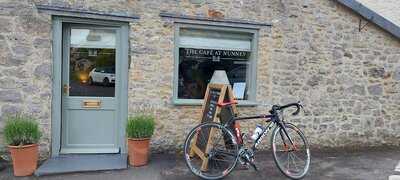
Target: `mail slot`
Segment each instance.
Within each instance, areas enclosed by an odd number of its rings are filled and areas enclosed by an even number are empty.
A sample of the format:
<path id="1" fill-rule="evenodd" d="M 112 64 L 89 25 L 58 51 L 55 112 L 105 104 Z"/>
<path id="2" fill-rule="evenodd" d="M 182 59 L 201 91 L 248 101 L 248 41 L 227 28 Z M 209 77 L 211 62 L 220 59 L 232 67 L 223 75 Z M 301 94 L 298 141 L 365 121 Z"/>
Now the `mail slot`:
<path id="1" fill-rule="evenodd" d="M 84 100 L 83 103 L 83 108 L 100 108 L 101 104 L 101 101 L 99 100 Z"/>

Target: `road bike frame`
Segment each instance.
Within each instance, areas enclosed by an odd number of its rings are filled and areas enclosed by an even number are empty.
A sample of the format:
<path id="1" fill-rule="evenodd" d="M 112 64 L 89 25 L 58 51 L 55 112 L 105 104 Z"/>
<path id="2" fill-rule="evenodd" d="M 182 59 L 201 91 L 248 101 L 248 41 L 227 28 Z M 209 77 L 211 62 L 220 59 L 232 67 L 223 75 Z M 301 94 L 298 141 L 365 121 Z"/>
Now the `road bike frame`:
<path id="1" fill-rule="evenodd" d="M 199 125 L 191 131 L 185 142 L 185 147 L 186 161 L 188 166 L 195 175 L 208 179 L 215 179 L 224 177 L 233 170 L 237 162 L 240 162 L 242 165 L 251 166 L 258 172 L 255 162 L 255 154 L 257 147 L 272 128 L 275 127 L 272 138 L 271 137 L 273 150 L 274 159 L 280 171 L 288 177 L 296 179 L 303 177 L 308 170 L 310 160 L 308 146 L 303 134 L 297 127 L 290 123 L 284 123 L 283 110 L 290 107 L 295 107 L 298 109 L 291 115 L 297 115 L 302 107 L 301 102 L 288 104 L 283 106 L 273 105 L 268 114 L 263 114 L 255 116 L 251 116 L 237 117 L 234 112 L 232 104 L 236 104 L 236 101 L 225 102 L 217 103 L 219 108 L 228 108 L 228 109 L 232 116 L 226 121 L 219 123 L 204 123 Z M 220 155 L 230 156 L 235 158 L 229 166 L 214 177 L 213 175 L 208 175 L 200 173 L 202 170 L 193 168 L 188 150 L 187 148 L 195 134 L 197 132 L 204 126 L 205 127 L 217 128 L 222 129 L 225 134 L 218 137 L 217 145 L 223 137 L 226 146 L 217 146 L 214 148 L 209 148 L 205 154 L 208 160 L 217 159 L 225 156 L 217 156 Z M 292 129 L 300 135 L 306 146 L 307 150 L 307 159 L 305 168 L 301 175 L 293 174 L 287 170 L 282 169 L 282 165 L 276 158 L 276 146 L 275 138 L 281 137 L 284 148 L 283 151 L 290 153 L 299 150 L 295 143 L 288 133 L 288 129 Z M 240 131 L 239 121 L 251 120 L 252 119 L 263 119 L 266 123 L 262 131 L 254 141 L 250 147 L 243 142 L 243 135 Z M 234 151 L 227 150 L 226 152 L 224 147 L 228 148 L 232 147 Z M 290 168 L 288 164 L 286 168 Z M 223 161 L 225 160 L 219 159 L 219 160 Z"/>
<path id="2" fill-rule="evenodd" d="M 234 133 L 238 141 L 239 145 L 243 146 L 243 142 L 242 135 L 239 128 L 234 124 L 238 121 L 243 121 L 253 119 L 266 119 L 265 123 L 269 123 L 269 124 L 265 126 L 262 133 L 257 138 L 252 145 L 251 149 L 252 149 L 254 153 L 255 151 L 262 140 L 265 137 L 275 124 L 281 128 L 280 135 L 282 138 L 284 145 L 287 146 L 287 145 L 284 138 L 282 137 L 285 135 L 289 141 L 291 145 L 295 145 L 294 144 L 292 140 L 288 134 L 284 125 L 284 122 L 279 117 L 278 111 L 284 109 L 288 107 L 295 106 L 298 108 L 295 113 L 297 114 L 301 105 L 297 103 L 292 103 L 294 104 L 290 104 L 280 107 L 274 105 L 270 111 L 270 114 L 264 114 L 255 116 L 237 117 L 233 117 L 223 125 L 229 129 L 229 127 L 234 127 Z M 233 103 L 228 103 L 224 105 L 221 107 L 229 108 L 230 112 L 234 115 L 233 110 L 231 106 L 229 105 Z"/>

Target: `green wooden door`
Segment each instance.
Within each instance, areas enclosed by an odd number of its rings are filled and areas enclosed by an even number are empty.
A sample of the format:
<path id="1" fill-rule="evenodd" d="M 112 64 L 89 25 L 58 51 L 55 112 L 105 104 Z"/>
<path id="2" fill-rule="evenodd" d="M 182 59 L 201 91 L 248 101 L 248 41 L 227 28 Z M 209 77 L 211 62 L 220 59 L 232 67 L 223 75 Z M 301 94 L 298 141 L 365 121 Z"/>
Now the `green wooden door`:
<path id="1" fill-rule="evenodd" d="M 112 27 L 76 24 L 63 24 L 63 48 L 62 71 L 62 95 L 61 146 L 60 153 L 118 153 L 121 147 L 120 126 L 117 119 L 120 112 L 118 108 L 120 104 L 121 88 L 121 76 L 125 68 L 121 68 L 121 59 L 120 55 L 121 47 L 120 28 L 116 27 Z"/>

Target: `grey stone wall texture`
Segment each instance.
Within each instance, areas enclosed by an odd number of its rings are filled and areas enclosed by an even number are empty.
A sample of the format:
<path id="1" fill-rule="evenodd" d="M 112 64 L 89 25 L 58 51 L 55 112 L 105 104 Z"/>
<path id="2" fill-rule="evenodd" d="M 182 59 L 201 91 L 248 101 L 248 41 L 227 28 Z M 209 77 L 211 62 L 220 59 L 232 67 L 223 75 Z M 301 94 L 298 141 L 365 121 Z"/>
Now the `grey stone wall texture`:
<path id="1" fill-rule="evenodd" d="M 36 5 L 49 5 L 109 12 L 114 12 L 139 15 L 140 19 L 130 24 L 131 67 L 129 81 L 129 114 L 141 111 L 150 111 L 156 115 L 157 121 L 155 134 L 152 140 L 152 151 L 181 151 L 186 133 L 199 122 L 201 106 L 177 106 L 172 104 L 174 60 L 173 55 L 174 26 L 173 22 L 160 18 L 159 13 L 164 12 L 188 15 L 206 16 L 209 9 L 222 12 L 225 18 L 274 23 L 272 29 L 264 28 L 260 30 L 258 57 L 257 64 L 257 91 L 256 100 L 260 105 L 253 107 L 239 107 L 240 115 L 247 115 L 267 112 L 271 105 L 277 103 L 281 104 L 301 100 L 305 105 L 306 113 L 296 117 L 287 116 L 287 120 L 296 124 L 303 129 L 313 147 L 399 145 L 400 131 L 400 41 L 385 31 L 370 23 L 360 33 L 358 29 L 360 16 L 349 9 L 332 0 L 207 0 L 201 5 L 192 4 L 189 0 L 114 0 L 110 1 L 84 0 L 0 0 L 0 129 L 4 126 L 4 115 L 8 113 L 23 112 L 37 117 L 44 132 L 40 147 L 43 154 L 48 154 L 50 145 L 52 66 L 51 42 L 52 36 L 50 15 L 37 12 Z M 254 122 L 241 124 L 245 132 L 250 128 L 254 128 Z"/>

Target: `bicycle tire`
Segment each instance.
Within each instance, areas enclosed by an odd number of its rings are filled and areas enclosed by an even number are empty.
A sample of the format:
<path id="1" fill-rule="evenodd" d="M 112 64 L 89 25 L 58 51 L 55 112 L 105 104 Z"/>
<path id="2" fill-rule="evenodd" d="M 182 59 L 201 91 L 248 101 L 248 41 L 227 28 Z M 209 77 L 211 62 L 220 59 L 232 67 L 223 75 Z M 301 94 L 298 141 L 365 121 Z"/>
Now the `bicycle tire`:
<path id="1" fill-rule="evenodd" d="M 294 142 L 294 150 L 292 149 L 293 147 L 288 147 L 283 144 L 283 150 L 279 150 L 279 145 L 277 141 L 280 139 L 283 143 L 286 137 L 286 142 L 290 145 L 289 139 L 288 141 L 286 134 L 281 131 L 281 127 L 278 126 L 275 128 L 271 137 L 271 145 L 273 153 L 274 160 L 279 170 L 286 176 L 292 179 L 300 179 L 304 177 L 307 173 L 309 169 L 311 160 L 311 156 L 308 143 L 304 133 L 300 130 L 294 125 L 290 123 L 285 123 L 285 128 L 288 133 L 290 137 Z M 279 158 L 278 152 L 287 152 L 287 164 L 282 164 L 280 156 Z M 295 170 L 296 169 L 301 169 L 301 171 L 297 173 L 290 169 L 290 158 L 294 163 Z M 302 160 L 304 161 L 304 165 L 298 168 L 295 162 L 295 159 Z M 296 143 L 300 140 L 302 143 L 303 147 L 296 147 Z M 301 152 L 301 153 L 294 154 L 291 152 Z M 302 153 L 304 157 L 299 157 Z M 295 135 L 297 136 L 293 136 L 293 132 Z"/>
<path id="2" fill-rule="evenodd" d="M 192 129 L 187 136 L 185 141 L 184 148 L 184 156 L 186 164 L 190 170 L 193 174 L 204 179 L 220 179 L 228 175 L 235 167 L 237 163 L 238 159 L 238 152 L 239 148 L 235 137 L 233 133 L 228 129 L 222 125 L 217 123 L 202 123 Z M 219 129 L 221 133 L 216 136 L 219 140 L 224 139 L 223 146 L 221 147 L 221 142 L 213 140 L 213 144 L 208 145 L 209 152 L 207 152 L 205 156 L 209 158 L 208 162 L 209 166 L 207 170 L 202 170 L 201 165 L 199 165 L 199 162 L 195 162 L 196 159 L 202 162 L 201 158 L 196 155 L 191 155 L 191 149 L 194 142 L 198 143 L 197 141 L 201 138 L 199 134 L 204 133 L 204 131 L 207 131 L 207 128 L 218 130 Z M 226 160 L 221 160 L 223 156 L 229 157 L 225 154 L 229 154 L 231 156 L 230 161 Z M 229 153 L 228 151 L 224 153 L 218 148 L 223 148 L 224 146 L 227 150 L 229 146 Z M 220 166 L 221 170 L 216 169 L 216 166 Z M 228 141 L 230 144 L 226 145 Z M 217 132 L 212 134 L 218 134 Z"/>

